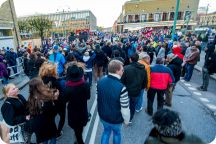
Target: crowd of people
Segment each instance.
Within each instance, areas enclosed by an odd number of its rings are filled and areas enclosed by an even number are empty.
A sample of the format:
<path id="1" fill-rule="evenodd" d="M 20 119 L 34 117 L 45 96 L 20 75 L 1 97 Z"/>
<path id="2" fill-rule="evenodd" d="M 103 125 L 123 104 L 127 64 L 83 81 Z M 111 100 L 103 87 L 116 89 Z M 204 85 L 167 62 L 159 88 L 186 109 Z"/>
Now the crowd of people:
<path id="1" fill-rule="evenodd" d="M 197 144 L 205 143 L 196 136 L 188 138 L 182 129 L 181 121 L 177 113 L 171 110 L 164 109 L 164 105 L 171 107 L 173 91 L 181 76 L 186 82 L 190 81 L 192 76 L 194 67 L 200 59 L 200 52 L 206 51 L 205 63 L 203 69 L 203 84 L 198 90 L 207 91 L 209 80 L 209 75 L 216 73 L 216 36 L 210 32 L 205 35 L 209 38 L 207 44 L 200 35 L 191 34 L 183 35 L 180 33 L 175 35 L 174 40 L 170 39 L 171 34 L 169 30 L 155 29 L 145 29 L 145 30 L 121 34 L 115 34 L 108 42 L 101 37 L 94 35 L 87 39 L 76 39 L 72 40 L 62 39 L 58 39 L 54 41 L 49 40 L 40 48 L 35 47 L 32 51 L 23 47 L 19 48 L 16 55 L 13 48 L 2 49 L 0 55 L 0 77 L 5 85 L 3 89 L 5 100 L 1 110 L 4 121 L 9 125 L 13 126 L 22 123 L 26 123 L 23 129 L 24 143 L 31 143 L 31 134 L 35 133 L 36 137 L 37 143 L 50 144 L 55 144 L 57 139 L 63 135 L 62 131 L 65 121 L 66 105 L 68 114 L 68 125 L 74 130 L 77 144 L 83 144 L 85 143 L 82 137 L 83 129 L 91 118 L 90 114 L 87 107 L 87 102 L 91 97 L 91 89 L 94 83 L 97 89 L 97 97 L 98 113 L 104 128 L 101 140 L 101 144 L 108 144 L 111 133 L 113 132 L 113 144 L 121 144 L 121 127 L 122 123 L 129 125 L 133 124 L 135 112 L 139 112 L 143 109 L 145 94 L 147 98 L 147 106 L 145 111 L 149 116 L 153 116 L 153 122 L 155 126 L 150 133 L 148 138 L 145 142 L 146 144 L 157 143 L 185 143 L 196 142 Z M 13 84 L 7 84 L 10 75 L 7 66 L 13 66 L 14 73 L 16 73 L 16 58 L 20 56 L 24 58 L 23 66 L 25 74 L 30 78 L 29 87 L 29 95 L 27 101 L 23 96 L 19 94 L 18 88 Z M 157 113 L 153 109 L 154 98 L 157 93 Z M 55 123 L 56 114 L 60 117 L 58 124 Z"/>

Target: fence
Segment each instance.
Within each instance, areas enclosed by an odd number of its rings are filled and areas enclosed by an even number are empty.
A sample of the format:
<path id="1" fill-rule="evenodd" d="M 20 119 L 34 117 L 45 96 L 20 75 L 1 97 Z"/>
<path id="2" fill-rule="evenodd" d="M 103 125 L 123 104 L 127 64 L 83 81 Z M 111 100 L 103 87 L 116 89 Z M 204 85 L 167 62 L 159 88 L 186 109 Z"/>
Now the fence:
<path id="1" fill-rule="evenodd" d="M 23 66 L 24 62 L 24 58 L 22 57 L 20 57 L 16 59 L 17 63 L 17 65 L 13 66 L 11 66 L 7 67 L 8 71 L 10 71 L 10 76 L 8 77 L 12 78 L 20 74 L 24 71 Z M 3 80 L 1 79 L 0 79 L 1 82 Z"/>

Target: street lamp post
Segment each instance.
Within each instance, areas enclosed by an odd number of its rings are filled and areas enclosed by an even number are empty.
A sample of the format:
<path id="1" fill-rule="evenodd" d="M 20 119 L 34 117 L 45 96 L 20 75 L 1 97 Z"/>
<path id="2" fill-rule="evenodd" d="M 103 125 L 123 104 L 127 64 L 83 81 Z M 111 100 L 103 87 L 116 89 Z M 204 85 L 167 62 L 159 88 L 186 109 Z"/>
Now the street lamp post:
<path id="1" fill-rule="evenodd" d="M 172 39 L 174 39 L 174 37 L 176 26 L 177 18 L 179 9 L 180 1 L 181 0 L 176 0 L 176 8 L 175 13 L 173 26 L 172 33 Z"/>

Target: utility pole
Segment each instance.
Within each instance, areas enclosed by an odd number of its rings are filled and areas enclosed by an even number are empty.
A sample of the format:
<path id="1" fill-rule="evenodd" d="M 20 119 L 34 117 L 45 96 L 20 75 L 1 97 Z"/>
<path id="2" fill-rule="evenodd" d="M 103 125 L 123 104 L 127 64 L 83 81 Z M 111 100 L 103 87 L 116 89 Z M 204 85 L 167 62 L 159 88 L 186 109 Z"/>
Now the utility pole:
<path id="1" fill-rule="evenodd" d="M 20 40 L 19 29 L 17 25 L 17 19 L 15 11 L 14 4 L 13 0 L 8 0 L 10 8 L 12 18 L 13 22 L 14 29 L 16 37 L 17 45 L 18 46 L 20 46 Z"/>
<path id="2" fill-rule="evenodd" d="M 207 25 L 208 27 L 208 22 L 209 24 L 207 17 L 209 6 L 209 5 L 208 3 L 206 10 L 206 16 L 205 14 L 206 20 Z"/>
<path id="3" fill-rule="evenodd" d="M 178 14 L 180 2 L 180 0 L 176 0 L 176 7 L 174 20 L 172 32 L 172 39 L 174 39 L 175 29 L 176 29 L 176 25 Z"/>

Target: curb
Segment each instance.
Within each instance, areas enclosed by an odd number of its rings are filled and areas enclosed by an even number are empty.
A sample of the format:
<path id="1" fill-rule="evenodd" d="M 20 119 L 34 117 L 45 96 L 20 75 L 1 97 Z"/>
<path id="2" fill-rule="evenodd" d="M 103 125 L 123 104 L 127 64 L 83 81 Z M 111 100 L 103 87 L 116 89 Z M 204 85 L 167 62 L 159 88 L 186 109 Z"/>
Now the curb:
<path id="1" fill-rule="evenodd" d="M 194 67 L 197 71 L 202 72 L 202 68 L 199 66 L 195 65 L 195 67 Z M 214 80 L 216 80 L 216 75 L 214 74 L 215 75 L 210 75 L 210 79 L 211 78 Z"/>
<path id="2" fill-rule="evenodd" d="M 189 97 L 194 100 L 201 104 L 203 107 L 204 105 L 204 107 L 209 113 L 213 118 L 215 121 L 216 119 L 216 111 L 215 111 L 210 108 L 204 103 L 196 96 L 189 90 L 188 90 L 187 86 L 184 85 L 183 82 L 179 81 L 178 84 L 181 86 L 192 95 L 188 96 Z"/>

